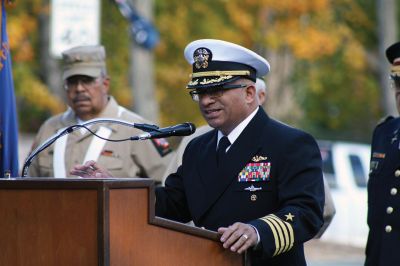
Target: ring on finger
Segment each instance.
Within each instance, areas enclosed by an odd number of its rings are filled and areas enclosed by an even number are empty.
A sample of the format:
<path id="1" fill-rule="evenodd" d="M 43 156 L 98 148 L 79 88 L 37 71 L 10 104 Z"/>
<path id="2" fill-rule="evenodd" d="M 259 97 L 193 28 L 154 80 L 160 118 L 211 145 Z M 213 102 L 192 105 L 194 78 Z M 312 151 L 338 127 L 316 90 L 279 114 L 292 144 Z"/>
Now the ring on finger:
<path id="1" fill-rule="evenodd" d="M 242 237 L 244 237 L 247 242 L 248 236 L 247 234 L 243 234 Z"/>

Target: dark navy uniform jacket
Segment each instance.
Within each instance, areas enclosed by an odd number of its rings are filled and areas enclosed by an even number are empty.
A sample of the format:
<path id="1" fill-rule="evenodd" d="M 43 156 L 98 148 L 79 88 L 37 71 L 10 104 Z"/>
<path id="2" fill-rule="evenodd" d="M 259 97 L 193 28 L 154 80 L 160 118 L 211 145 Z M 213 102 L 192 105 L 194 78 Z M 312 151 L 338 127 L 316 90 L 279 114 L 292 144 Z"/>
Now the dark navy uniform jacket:
<path id="1" fill-rule="evenodd" d="M 400 180 L 400 131 L 400 118 L 389 118 L 384 122 L 377 126 L 373 134 L 371 150 L 370 175 L 368 185 L 368 224 L 370 229 L 368 239 L 366 250 L 366 266 L 394 266 L 400 265 Z"/>
<path id="2" fill-rule="evenodd" d="M 227 152 L 226 160 L 218 165 L 216 159 L 217 131 L 213 130 L 192 140 L 184 152 L 182 164 L 175 174 L 171 174 L 166 180 L 165 187 L 157 187 L 156 215 L 182 222 L 194 221 L 195 225 L 216 231 L 220 227 L 226 227 L 236 222 L 249 223 L 257 228 L 260 235 L 260 242 L 252 256 L 253 265 L 286 266 L 306 265 L 304 256 L 303 243 L 313 237 L 323 224 L 324 193 L 320 153 L 316 142 L 310 135 L 269 118 L 261 107 L 256 114 Z"/>

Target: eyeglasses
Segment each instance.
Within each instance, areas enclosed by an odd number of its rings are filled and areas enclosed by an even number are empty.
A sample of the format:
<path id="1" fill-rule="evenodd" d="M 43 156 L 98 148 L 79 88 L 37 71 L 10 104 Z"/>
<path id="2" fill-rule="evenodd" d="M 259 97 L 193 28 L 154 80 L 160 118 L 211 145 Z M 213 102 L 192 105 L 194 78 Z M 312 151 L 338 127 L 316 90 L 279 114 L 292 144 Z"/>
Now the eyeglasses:
<path id="1" fill-rule="evenodd" d="M 83 87 L 88 88 L 93 85 L 97 80 L 99 78 L 95 78 L 87 76 L 72 76 L 66 80 L 64 85 L 64 89 L 68 91 L 69 90 L 75 89 L 77 88 L 80 83 Z"/>
<path id="2" fill-rule="evenodd" d="M 213 87 L 205 89 L 201 89 L 197 90 L 197 89 L 190 91 L 189 93 L 193 100 L 193 101 L 197 102 L 203 97 L 206 95 L 212 99 L 216 99 L 220 97 L 224 94 L 224 92 L 231 89 L 244 88 L 249 86 L 250 85 L 242 84 L 235 84 L 231 85 L 228 85 Z"/>

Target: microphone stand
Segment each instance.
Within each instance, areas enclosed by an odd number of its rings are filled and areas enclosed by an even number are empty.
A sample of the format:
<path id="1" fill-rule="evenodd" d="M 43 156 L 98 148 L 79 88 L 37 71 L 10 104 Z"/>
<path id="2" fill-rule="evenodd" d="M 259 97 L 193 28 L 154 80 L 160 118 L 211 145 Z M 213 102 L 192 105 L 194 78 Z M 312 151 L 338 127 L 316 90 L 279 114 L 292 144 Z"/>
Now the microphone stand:
<path id="1" fill-rule="evenodd" d="M 70 126 L 66 128 L 60 132 L 55 134 L 39 146 L 29 155 L 24 164 L 22 171 L 22 178 L 27 177 L 28 169 L 32 161 L 37 155 L 48 147 L 52 144 L 59 138 L 74 131 L 79 128 L 85 128 L 91 132 L 87 127 L 94 124 L 103 123 L 109 123 L 118 124 L 134 128 L 137 128 L 147 132 L 158 130 L 159 127 L 152 125 L 133 123 L 129 123 L 125 121 L 116 119 L 92 119 L 82 124 L 78 124 Z"/>

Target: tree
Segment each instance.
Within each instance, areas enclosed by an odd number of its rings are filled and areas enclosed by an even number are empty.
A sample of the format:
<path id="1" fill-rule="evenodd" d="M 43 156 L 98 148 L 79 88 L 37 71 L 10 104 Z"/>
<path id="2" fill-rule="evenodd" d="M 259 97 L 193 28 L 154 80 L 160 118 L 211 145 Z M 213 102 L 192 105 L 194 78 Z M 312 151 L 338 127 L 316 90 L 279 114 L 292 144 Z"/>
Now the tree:
<path id="1" fill-rule="evenodd" d="M 20 121 L 19 125 L 20 131 L 36 131 L 43 120 L 51 114 L 58 113 L 65 108 L 61 99 L 50 92 L 45 84 L 40 77 L 41 67 L 39 58 L 38 47 L 39 40 L 37 35 L 38 29 L 38 21 L 37 17 L 43 12 L 48 12 L 41 0 L 35 0 L 33 1 L 22 1 L 14 4 L 13 8 L 8 13 L 8 27 L 10 44 L 13 62 L 13 70 L 15 89 L 17 100 L 17 109 Z"/>
<path id="2" fill-rule="evenodd" d="M 376 71 L 378 50 L 377 42 L 375 4 L 375 0 L 279 0 L 205 0 L 201 1 L 183 0 L 155 1 L 154 21 L 161 35 L 161 44 L 156 48 L 155 66 L 157 99 L 160 105 L 160 124 L 166 125 L 189 121 L 199 124 L 205 123 L 202 119 L 196 103 L 190 100 L 186 86 L 191 68 L 183 58 L 183 48 L 191 41 L 202 38 L 215 38 L 234 42 L 254 50 L 267 58 L 271 64 L 271 72 L 266 78 L 269 91 L 269 95 L 266 107 L 272 116 L 310 131 L 320 138 L 335 138 L 354 139 L 368 141 L 374 124 L 383 113 L 378 101 L 379 95 L 378 75 Z M 57 102 L 47 89 L 39 75 L 37 28 L 37 18 L 46 0 L 36 0 L 28 2 L 18 2 L 17 8 L 11 12 L 14 30 L 8 31 L 13 42 L 14 74 L 18 76 L 16 87 L 18 98 L 26 104 L 30 100 L 23 91 L 45 91 L 48 96 L 42 98 L 53 99 L 37 103 L 32 100 L 32 109 L 40 109 L 41 119 L 58 110 L 51 109 L 51 103 Z M 102 1 L 102 21 L 101 42 L 105 45 L 108 55 L 108 66 L 112 79 L 111 91 L 123 105 L 130 106 L 132 98 L 129 83 L 129 61 L 130 39 L 129 26 L 111 1 Z M 29 80 L 29 85 L 22 84 L 21 76 L 24 81 Z"/>
<path id="3" fill-rule="evenodd" d="M 355 138 L 367 141 L 371 126 L 379 117 L 379 108 L 374 100 L 377 96 L 377 86 L 375 78 L 371 73 L 367 58 L 369 51 L 363 45 L 362 35 L 357 33 L 361 30 L 366 35 L 374 35 L 373 25 L 363 6 L 367 6 L 371 3 L 347 0 L 333 1 L 324 0 L 294 1 L 285 0 L 277 1 L 269 0 L 257 1 L 253 0 L 233 1 L 220 1 L 170 1 L 166 2 L 158 1 L 156 18 L 163 38 L 162 44 L 158 51 L 159 62 L 158 73 L 164 118 L 174 122 L 178 119 L 188 120 L 195 116 L 200 123 L 201 119 L 194 105 L 180 94 L 187 82 L 190 68 L 179 53 L 189 41 L 199 38 L 218 38 L 244 45 L 264 55 L 271 62 L 271 72 L 267 77 L 269 92 L 268 101 L 266 105 L 269 112 L 286 121 L 307 128 L 319 137 L 327 136 L 325 132 L 333 132 L 337 136 L 337 132 L 344 132 L 341 136 L 347 138 Z M 356 121 L 367 121 L 362 125 L 354 126 Z M 168 100 L 169 95 L 174 95 L 174 102 Z"/>

